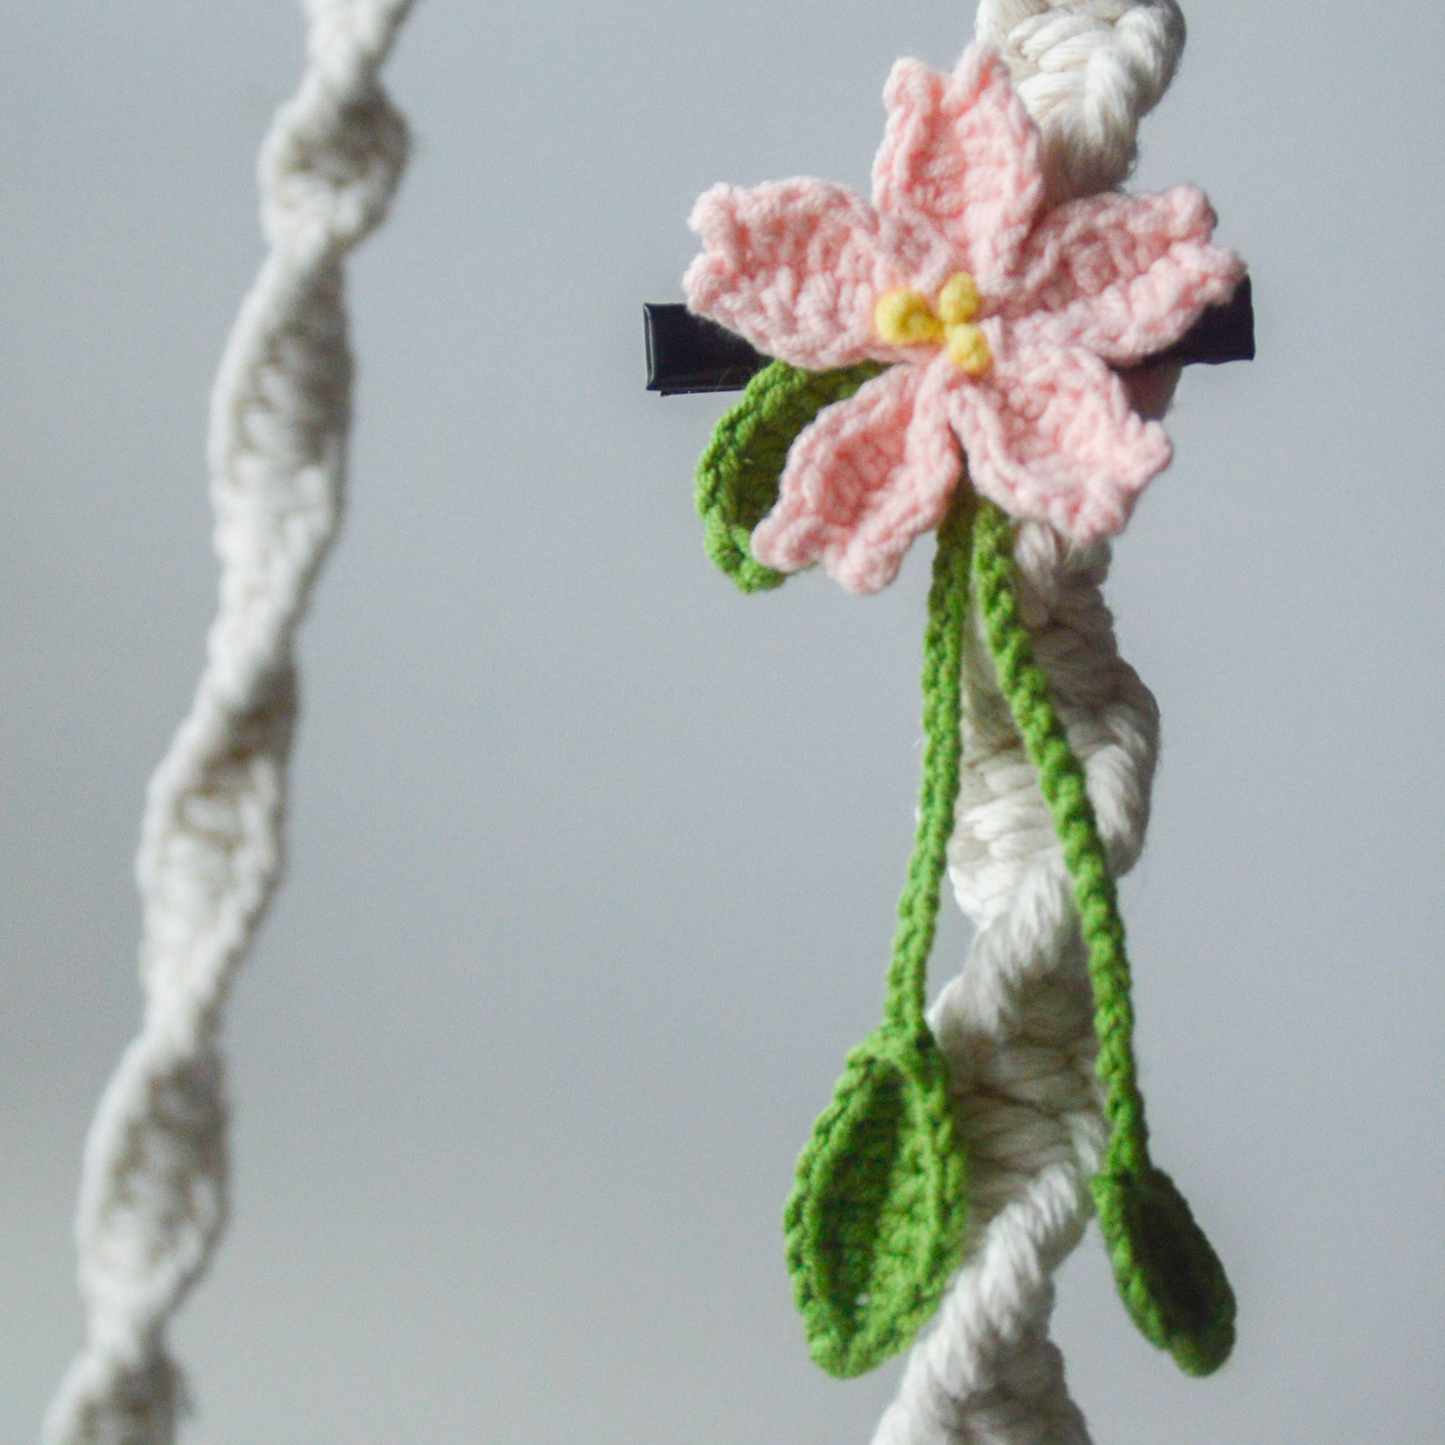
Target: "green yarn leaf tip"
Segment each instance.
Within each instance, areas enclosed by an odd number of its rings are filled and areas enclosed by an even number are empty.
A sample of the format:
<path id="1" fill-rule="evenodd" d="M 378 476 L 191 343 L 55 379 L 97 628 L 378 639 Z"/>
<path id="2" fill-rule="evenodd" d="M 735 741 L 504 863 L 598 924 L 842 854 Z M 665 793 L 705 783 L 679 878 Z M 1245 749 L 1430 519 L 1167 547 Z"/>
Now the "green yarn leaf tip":
<path id="1" fill-rule="evenodd" d="M 1149 1341 L 1169 1351 L 1182 1371 L 1196 1377 L 1210 1374 L 1226 1361 L 1234 1346 L 1236 1303 L 1221 1261 L 1192 1215 L 1187 1203 L 1166 1172 L 1148 1164 L 1142 1169 L 1119 1169 L 1108 1161 L 1092 1182 L 1098 1219 L 1108 1248 L 1118 1289 L 1132 1320 Z"/>
<path id="2" fill-rule="evenodd" d="M 784 1212 L 786 1256 L 812 1359 L 831 1375 L 847 1379 L 866 1373 L 907 1346 L 936 1309 L 962 1248 L 964 1224 L 964 1161 L 955 1136 L 943 1060 L 927 1027 L 912 1038 L 885 1026 L 851 1051 L 831 1104 L 820 1117 L 797 1165 L 797 1184 Z"/>
<path id="3" fill-rule="evenodd" d="M 850 1053 L 834 1094 L 798 1161 L 795 1187 L 784 1211 L 786 1256 L 811 1355 L 826 1371 L 841 1378 L 861 1375 L 907 1346 L 935 1311 L 962 1252 L 966 1225 L 965 1162 L 949 1100 L 946 1064 L 924 1018 L 926 979 L 959 786 L 961 758 L 961 666 L 968 593 L 970 495 L 962 486 L 941 529 L 928 607 L 923 680 L 925 744 L 917 837 L 900 905 L 882 1025 Z"/>
<path id="4" fill-rule="evenodd" d="M 705 525 L 704 546 L 708 556 L 745 594 L 780 587 L 786 575 L 756 561 L 748 548 L 752 531 L 777 501 L 781 475 L 791 443 L 824 406 L 846 399 L 885 367 L 871 361 L 849 368 L 819 373 L 807 372 L 775 360 L 751 379 L 738 402 L 721 417 L 696 471 L 695 502 Z"/>
<path id="5" fill-rule="evenodd" d="M 972 568 L 977 602 L 1000 684 L 1034 765 L 1073 879 L 1094 993 L 1098 1075 L 1105 1087 L 1111 1141 L 1092 1185 L 1097 1214 L 1122 1300 L 1140 1332 L 1191 1375 L 1207 1375 L 1224 1363 L 1234 1344 L 1236 1303 L 1221 1262 L 1169 1176 L 1152 1165 L 1132 1043 L 1133 1015 L 1124 929 L 1107 857 L 1088 795 L 1083 767 L 1072 749 L 1019 612 L 1013 585 L 1013 531 L 1008 519 L 993 503 L 982 503 L 974 524 Z"/>

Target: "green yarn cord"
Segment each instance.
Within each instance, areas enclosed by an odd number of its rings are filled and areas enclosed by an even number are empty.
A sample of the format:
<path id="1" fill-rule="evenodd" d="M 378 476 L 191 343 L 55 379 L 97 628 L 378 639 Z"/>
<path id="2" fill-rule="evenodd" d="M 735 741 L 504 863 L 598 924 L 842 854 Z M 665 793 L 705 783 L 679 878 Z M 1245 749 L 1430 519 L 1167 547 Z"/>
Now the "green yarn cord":
<path id="1" fill-rule="evenodd" d="M 822 407 L 849 397 L 885 367 L 869 361 L 853 367 L 821 373 L 806 372 L 775 360 L 752 378 L 739 401 L 722 416 L 697 466 L 695 504 L 705 523 L 705 548 L 709 557 L 745 594 L 775 588 L 785 580 L 785 575 L 754 560 L 748 548 L 752 531 L 777 501 L 781 474 L 790 444 Z"/>
<path id="2" fill-rule="evenodd" d="M 783 1213 L 787 1260 L 812 1359 L 835 1377 L 852 1377 L 866 1372 L 907 1346 L 936 1309 L 962 1251 L 965 1221 L 964 1161 L 948 1099 L 946 1065 L 924 1017 L 926 979 L 960 780 L 961 664 L 967 611 L 971 493 L 962 485 L 940 530 L 929 599 L 922 684 L 925 739 L 918 830 L 899 909 L 882 1026 L 850 1052 L 831 1103 L 819 1118 L 797 1164 L 796 1184 Z"/>
<path id="3" fill-rule="evenodd" d="M 1220 1261 L 1170 1178 L 1150 1162 L 1143 1102 L 1138 1086 L 1132 1045 L 1133 1017 L 1124 933 L 1113 879 L 1086 788 L 1084 770 L 1072 750 L 1019 612 L 1013 585 L 1013 530 L 1007 517 L 993 503 L 981 503 L 974 523 L 972 566 L 976 596 L 999 681 L 1038 774 L 1040 788 L 1051 809 L 1074 887 L 1094 992 L 1098 1075 L 1105 1086 L 1110 1138 L 1104 1161 L 1092 1184 L 1097 1213 L 1121 1296 L 1138 1329 L 1154 1344 L 1169 1351 L 1184 1372 L 1208 1375 L 1226 1360 L 1234 1343 L 1235 1301 Z"/>
<path id="4" fill-rule="evenodd" d="M 1074 884 L 1094 992 L 1099 1076 L 1104 1085 L 1111 1140 L 1091 1190 L 1121 1297 L 1140 1331 L 1192 1375 L 1208 1374 L 1224 1362 L 1233 1347 L 1235 1302 L 1221 1263 L 1170 1178 L 1151 1164 L 1133 1051 L 1129 968 L 1115 889 L 1078 758 L 1072 752 L 1013 593 L 1012 524 L 993 503 L 978 502 L 965 484 L 941 528 L 928 606 L 923 683 L 925 745 L 918 831 L 899 911 L 882 1025 L 849 1054 L 835 1093 L 798 1160 L 795 1186 L 783 1213 L 787 1261 L 812 1358 L 830 1373 L 845 1378 L 865 1373 L 905 1347 L 935 1311 L 962 1251 L 965 1222 L 964 1161 L 948 1100 L 945 1063 L 924 1019 L 926 979 L 959 786 L 962 652 L 970 576 L 998 679 L 1039 777 Z M 709 556 L 745 594 L 778 587 L 784 575 L 755 561 L 749 549 L 750 534 L 775 503 L 788 448 L 821 408 L 846 398 L 884 368 L 874 363 L 814 374 L 775 361 L 758 373 L 719 422 L 697 468 L 695 497 Z"/>

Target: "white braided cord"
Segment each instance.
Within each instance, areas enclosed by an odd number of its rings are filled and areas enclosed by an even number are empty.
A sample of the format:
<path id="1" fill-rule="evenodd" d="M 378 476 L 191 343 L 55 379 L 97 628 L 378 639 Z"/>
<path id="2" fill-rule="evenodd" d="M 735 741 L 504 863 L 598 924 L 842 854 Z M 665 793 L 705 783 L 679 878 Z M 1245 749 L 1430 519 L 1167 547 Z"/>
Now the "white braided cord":
<path id="1" fill-rule="evenodd" d="M 148 787 L 137 873 L 144 908 L 139 970 L 145 995 L 144 1024 L 106 1087 L 86 1142 L 77 1223 L 80 1286 L 87 1314 L 87 1341 L 59 1388 L 44 1422 L 47 1445 L 171 1445 L 186 1399 L 181 1373 L 166 1351 L 165 1327 L 206 1267 L 224 1226 L 227 1206 L 226 1110 L 219 1036 L 225 997 L 281 875 L 287 755 L 296 716 L 295 630 L 338 525 L 343 503 L 351 373 L 341 268 L 345 254 L 383 219 L 406 161 L 407 128 L 376 79 L 412 0 L 308 0 L 308 63 L 297 95 L 280 108 L 261 149 L 259 168 L 263 224 L 270 251 L 228 337 L 212 398 L 208 450 L 221 585 L 196 699 Z"/>
<path id="2" fill-rule="evenodd" d="M 976 625 L 964 660 L 965 724 L 963 783 L 949 861 L 955 894 L 977 929 L 964 970 L 941 993 L 928 1018 L 946 1058 L 969 1171 L 970 1237 L 966 1258 L 929 1330 L 912 1349 L 897 1397 L 878 1426 L 874 1445 L 1088 1445 L 1083 1419 L 1065 1389 L 1062 1357 L 1046 1333 L 1053 1302 L 1052 1273 L 1078 1242 L 1093 1210 L 1089 1184 L 1108 1138 L 1100 1087 L 1094 1073 L 1093 1001 L 1072 886 L 1036 774 L 998 689 L 992 660 Z M 1100 588 L 1107 566 L 1106 546 L 1074 554 L 1042 523 L 1023 526 L 1016 549 L 1020 603 L 1074 750 L 1083 763 L 1112 869 L 1127 872 L 1142 847 L 1157 745 L 1158 713 L 1148 689 L 1118 656 Z"/>
<path id="3" fill-rule="evenodd" d="M 1116 187 L 1127 177 L 1136 157 L 1136 133 L 1139 120 L 1159 102 L 1173 77 L 1185 44 L 1185 20 L 1175 0 L 980 0 L 976 23 L 976 35 L 1002 52 L 1022 99 L 1042 130 L 1053 198 L 1057 200 Z"/>
<path id="4" fill-rule="evenodd" d="M 967 1253 L 935 1318 L 909 1355 L 897 1396 L 878 1423 L 872 1445 L 1090 1445 L 1084 1418 L 1065 1387 L 1063 1358 L 1048 1336 L 1056 1268 L 1078 1243 L 1094 1209 L 1089 1186 L 1109 1137 L 1094 1062 L 1093 998 L 1072 887 L 1051 815 L 1004 698 L 976 616 L 964 662 L 964 771 L 949 862 L 956 898 L 977 929 L 964 968 L 939 996 L 928 1019 L 944 1053 L 967 1160 L 971 1228 Z M 981 0 L 976 31 L 1005 55 L 1024 101 L 1043 131 L 1054 199 L 1110 188 L 1124 179 L 1135 160 L 1137 122 L 1163 95 L 1183 50 L 1184 21 L 1174 0 Z M 1119 655 L 1101 589 L 1109 565 L 1106 545 L 1074 553 L 1043 523 L 1022 526 L 1014 549 L 1020 606 L 1074 750 L 1085 767 L 1090 796 L 1115 876 L 1131 868 L 1143 846 L 1158 739 L 1158 711 L 1152 695 Z"/>

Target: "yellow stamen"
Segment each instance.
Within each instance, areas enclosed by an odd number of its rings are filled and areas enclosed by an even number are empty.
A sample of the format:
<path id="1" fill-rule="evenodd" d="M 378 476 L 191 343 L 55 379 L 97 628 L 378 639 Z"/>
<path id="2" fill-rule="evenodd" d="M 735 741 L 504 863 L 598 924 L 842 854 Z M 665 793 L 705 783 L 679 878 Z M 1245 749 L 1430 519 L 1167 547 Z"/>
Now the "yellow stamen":
<path id="1" fill-rule="evenodd" d="M 968 272 L 957 272 L 950 277 L 939 293 L 937 313 L 946 325 L 957 325 L 971 321 L 979 307 L 980 297 L 975 281 Z"/>
<path id="2" fill-rule="evenodd" d="M 893 345 L 912 345 L 943 342 L 945 334 L 944 324 L 931 310 L 926 299 L 917 292 L 901 288 L 880 296 L 875 309 L 875 325 L 881 339 Z"/>
<path id="3" fill-rule="evenodd" d="M 974 279 L 968 272 L 957 272 L 950 277 L 939 293 L 936 310 L 920 292 L 904 288 L 891 291 L 878 298 L 875 309 L 875 325 L 881 340 L 893 345 L 945 344 L 952 361 L 969 376 L 979 376 L 988 370 L 992 361 L 991 352 L 981 328 L 969 323 L 980 307 L 980 296 Z"/>
<path id="4" fill-rule="evenodd" d="M 989 369 L 992 359 L 991 352 L 981 327 L 966 323 L 947 325 L 946 332 L 946 343 L 951 360 L 968 375 L 977 378 Z"/>

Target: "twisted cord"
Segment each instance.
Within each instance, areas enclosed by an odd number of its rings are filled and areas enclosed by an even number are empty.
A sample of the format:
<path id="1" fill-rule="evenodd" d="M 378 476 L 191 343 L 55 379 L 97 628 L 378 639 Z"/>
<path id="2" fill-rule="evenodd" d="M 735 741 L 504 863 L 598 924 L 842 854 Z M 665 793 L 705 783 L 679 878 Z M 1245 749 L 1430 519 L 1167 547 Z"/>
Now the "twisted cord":
<path id="1" fill-rule="evenodd" d="M 308 63 L 297 95 L 279 109 L 258 159 L 263 227 L 271 249 L 228 337 L 212 399 L 208 451 L 221 581 L 196 701 L 148 786 L 137 872 L 144 910 L 139 970 L 145 995 L 144 1023 L 104 1091 L 85 1146 L 77 1226 L 80 1286 L 87 1313 L 87 1342 L 61 1384 L 44 1423 L 47 1445 L 171 1445 L 186 1398 L 181 1372 L 166 1352 L 165 1326 L 206 1268 L 226 1220 L 226 1108 L 219 1034 L 225 998 L 281 874 L 287 758 L 297 710 L 293 636 L 341 517 L 352 366 L 346 335 L 342 262 L 347 251 L 384 219 L 408 150 L 406 128 L 376 79 L 412 0 L 308 0 Z"/>
<path id="2" fill-rule="evenodd" d="M 994 661 L 1001 693 L 1009 700 L 1013 717 L 1036 769 L 1039 788 L 1050 808 L 1079 911 L 1082 938 L 1089 955 L 1098 1056 L 1095 1069 L 1105 1088 L 1105 1110 L 1112 1127 L 1111 1144 L 1123 1143 L 1127 1163 L 1137 1168 L 1147 1162 L 1147 1132 L 1132 1049 L 1133 1017 L 1129 972 L 1114 880 L 1099 840 L 1083 772 L 1069 748 L 1053 706 L 1048 682 L 1034 663 L 1028 630 L 1022 626 L 1012 585 L 1012 528 L 999 508 L 986 507 L 977 524 L 980 534 L 991 533 L 975 556 L 979 618 Z"/>
<path id="3" fill-rule="evenodd" d="M 976 23 L 976 35 L 1002 52 L 1020 95 L 1042 131 L 1053 200 L 1088 194 L 1118 186 L 1128 175 L 1137 156 L 1136 133 L 1139 120 L 1158 103 L 1174 76 L 1185 42 L 1185 22 L 1176 0 L 980 0 Z"/>
<path id="4" fill-rule="evenodd" d="M 952 1095 L 968 1163 L 970 1234 L 964 1260 L 929 1331 L 911 1350 L 897 1396 L 878 1424 L 873 1445 L 1090 1445 L 1086 1422 L 1067 1392 L 1062 1355 L 1048 1337 L 1055 1269 L 1079 1241 L 1094 1208 L 1090 1186 L 1110 1139 L 1095 1065 L 1094 1000 L 1069 870 L 1032 762 L 999 685 L 980 617 L 975 613 L 963 675 L 965 731 L 962 786 L 949 858 L 954 895 L 977 929 L 964 968 L 936 1000 L 928 1019 L 949 1066 Z M 1028 110 L 1042 129 L 1051 199 L 1058 201 L 1119 185 L 1134 164 L 1138 121 L 1160 100 L 1180 60 L 1186 27 L 1175 0 L 980 0 L 976 34 L 1002 52 Z M 1110 868 L 1116 878 L 1132 867 L 1143 845 L 1158 738 L 1158 709 L 1146 686 L 1120 657 L 1101 591 L 1109 560 L 1105 545 L 1076 553 L 1043 524 L 1027 523 L 1016 535 L 1015 576 L 1019 606 L 1075 756 L 1079 757 Z"/>
<path id="5" fill-rule="evenodd" d="M 1207 1374 L 1218 1368 L 1233 1349 L 1236 1302 L 1221 1263 L 1173 1182 L 1152 1163 L 1132 1044 L 1133 1016 L 1129 965 L 1114 879 L 1090 803 L 1084 771 L 1071 750 L 1046 677 L 1034 661 L 1031 637 L 1020 617 L 1013 585 L 1013 528 L 998 507 L 983 505 L 975 527 L 974 570 L 977 605 L 1002 690 L 1036 769 L 1038 786 L 1049 806 L 1073 888 L 1092 986 L 1097 1076 L 1103 1085 L 1103 1107 L 1111 1129 L 1106 1155 L 1091 1185 L 1097 1217 L 1112 1260 L 1120 1296 L 1140 1330 L 1190 1374 Z"/>
<path id="6" fill-rule="evenodd" d="M 1062 1358 L 1046 1333 L 1053 1302 L 1052 1273 L 1078 1241 L 1093 1209 L 1089 1185 L 1109 1139 L 1094 1067 L 1093 998 L 1069 870 L 1023 742 L 1001 693 L 980 620 L 975 613 L 964 670 L 965 724 L 964 774 L 949 869 L 957 897 L 977 928 L 966 966 L 937 999 L 928 1019 L 948 1063 L 952 1093 L 969 1167 L 970 1238 L 964 1261 L 929 1332 L 912 1350 L 897 1397 L 879 1424 L 874 1445 L 932 1445 L 987 1441 L 1007 1445 L 1088 1445 L 1083 1418 L 1066 1391 Z M 1126 872 L 1142 846 L 1157 744 L 1157 712 L 1151 695 L 1118 655 L 1100 591 L 1108 557 L 1104 547 L 1073 554 L 1041 523 L 1020 530 L 1016 553 L 1019 600 L 1075 755 L 1081 760 L 1112 871 Z"/>

